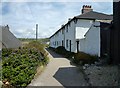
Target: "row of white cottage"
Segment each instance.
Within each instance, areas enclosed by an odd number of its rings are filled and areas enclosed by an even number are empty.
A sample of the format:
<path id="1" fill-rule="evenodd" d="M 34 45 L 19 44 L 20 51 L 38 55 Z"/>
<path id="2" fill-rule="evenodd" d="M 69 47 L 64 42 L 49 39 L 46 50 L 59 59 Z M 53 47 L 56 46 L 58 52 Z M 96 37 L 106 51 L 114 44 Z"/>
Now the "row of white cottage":
<path id="1" fill-rule="evenodd" d="M 101 13 L 96 12 L 90 7 L 92 6 L 86 6 L 84 5 L 82 10 L 82 14 L 71 19 L 69 19 L 68 23 L 65 23 L 67 24 L 61 26 L 61 28 L 50 37 L 50 46 L 56 48 L 59 46 L 64 46 L 66 50 L 73 52 L 77 52 L 79 51 L 94 55 L 98 55 L 100 58 L 101 54 L 101 52 L 102 50 L 100 49 L 104 48 L 104 47 L 107 42 L 105 41 L 108 41 L 104 39 L 105 34 L 106 35 L 104 31 L 102 30 L 106 30 L 106 26 L 108 26 L 112 20 L 113 18 L 113 16 L 112 15 L 108 15 Z M 104 41 L 102 43 L 102 37 Z M 101 46 L 104 45 L 103 47 Z"/>

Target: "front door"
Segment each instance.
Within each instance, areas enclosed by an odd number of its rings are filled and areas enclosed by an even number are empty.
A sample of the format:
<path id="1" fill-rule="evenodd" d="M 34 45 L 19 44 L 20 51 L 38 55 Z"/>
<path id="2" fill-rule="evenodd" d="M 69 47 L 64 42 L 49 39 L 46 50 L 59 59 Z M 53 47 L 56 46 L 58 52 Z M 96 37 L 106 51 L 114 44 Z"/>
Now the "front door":
<path id="1" fill-rule="evenodd" d="M 62 46 L 64 46 L 63 43 L 63 39 L 62 42 Z"/>
<path id="2" fill-rule="evenodd" d="M 79 41 L 77 41 L 77 54 L 79 51 Z"/>
<path id="3" fill-rule="evenodd" d="M 70 49 L 70 53 L 71 51 L 71 39 L 69 43 Z"/>

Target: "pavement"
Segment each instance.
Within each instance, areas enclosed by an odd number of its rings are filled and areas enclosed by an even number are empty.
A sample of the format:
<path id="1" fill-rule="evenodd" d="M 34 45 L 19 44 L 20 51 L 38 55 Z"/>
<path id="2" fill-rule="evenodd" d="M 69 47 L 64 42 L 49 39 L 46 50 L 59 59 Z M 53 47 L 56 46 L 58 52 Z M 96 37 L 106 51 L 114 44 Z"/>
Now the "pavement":
<path id="1" fill-rule="evenodd" d="M 60 55 L 59 55 L 52 51 L 48 49 L 47 50 L 49 53 L 50 61 L 49 63 L 43 72 L 28 85 L 28 87 L 33 86 L 60 86 L 64 87 L 71 86 L 88 86 L 88 84 L 84 78 L 83 74 L 79 69 L 79 68 L 72 65 L 71 65 L 69 60 Z"/>

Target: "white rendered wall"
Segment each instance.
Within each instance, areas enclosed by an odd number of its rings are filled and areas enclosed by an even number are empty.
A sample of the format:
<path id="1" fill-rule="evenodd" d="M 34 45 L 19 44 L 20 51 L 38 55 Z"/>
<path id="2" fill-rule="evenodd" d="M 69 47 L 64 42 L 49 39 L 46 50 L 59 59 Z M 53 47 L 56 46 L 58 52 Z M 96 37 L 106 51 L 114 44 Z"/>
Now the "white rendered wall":
<path id="1" fill-rule="evenodd" d="M 65 26 L 65 28 L 61 30 L 51 38 L 50 39 L 50 46 L 56 48 L 59 46 L 62 46 L 62 39 L 64 42 L 64 46 L 66 50 L 70 51 L 70 45 L 69 44 L 71 39 L 71 52 L 74 52 L 76 50 L 75 43 L 76 42 L 75 37 L 75 24 L 73 20 L 70 24 L 70 25 L 67 26 L 69 27 Z M 57 43 L 57 41 L 61 43 L 60 44 L 55 46 L 55 45 L 52 43 L 56 41 Z M 66 40 L 68 40 L 68 47 L 66 47 Z M 64 32 L 62 35 L 62 30 L 64 30 Z M 68 33 L 67 31 L 68 29 Z"/>
<path id="2" fill-rule="evenodd" d="M 62 40 L 64 40 L 64 33 L 63 35 L 61 29 L 59 32 L 52 37 L 50 39 L 50 46 L 54 48 L 57 48 L 58 46 L 62 46 Z M 56 45 L 55 43 L 56 41 Z"/>
<path id="3" fill-rule="evenodd" d="M 76 39 L 79 39 L 84 38 L 85 33 L 87 32 L 93 23 L 93 21 L 91 20 L 86 20 L 80 19 L 77 21 L 76 28 Z"/>
<path id="4" fill-rule="evenodd" d="M 62 46 L 62 40 L 64 40 L 64 45 L 65 43 L 64 47 L 69 51 L 70 51 L 70 44 L 69 43 L 71 39 L 71 51 L 73 52 L 77 52 L 77 46 L 76 39 L 80 39 L 84 37 L 85 34 L 91 26 L 93 22 L 92 20 L 88 20 L 78 19 L 76 24 L 74 21 L 72 21 L 70 22 L 70 26 L 69 24 L 67 28 L 67 25 L 64 29 L 64 34 L 62 34 L 62 31 L 63 29 L 53 36 L 50 40 L 50 46 L 56 48 L 59 46 Z M 56 41 L 57 43 L 57 41 L 61 43 L 59 45 L 55 45 L 52 43 Z M 66 47 L 66 40 L 68 40 L 68 47 Z M 66 31 L 67 29 L 68 31 L 69 32 Z"/>
<path id="5" fill-rule="evenodd" d="M 85 39 L 81 39 L 80 42 L 79 46 L 80 44 L 79 48 L 81 52 L 82 51 L 89 54 L 94 55 L 98 55 L 100 58 L 100 27 L 96 27 L 92 26 L 91 28 L 87 33 L 85 37 Z M 101 24 L 99 22 L 95 22 L 95 24 L 93 24 L 98 26 Z"/>
<path id="6" fill-rule="evenodd" d="M 84 52 L 86 52 L 86 41 L 85 43 L 86 39 L 84 38 L 82 39 L 80 39 L 79 42 L 79 51 Z"/>
<path id="7" fill-rule="evenodd" d="M 68 24 L 68 33 L 67 30 L 67 26 L 65 29 L 65 46 L 66 50 L 70 51 L 70 39 L 71 41 L 71 52 L 75 52 L 76 49 L 75 44 L 76 40 L 75 39 L 75 26 L 76 26 L 73 20 L 70 24 L 69 26 Z M 66 40 L 68 40 L 68 47 L 66 47 Z"/>
<path id="8" fill-rule="evenodd" d="M 78 19 L 75 30 L 75 40 L 79 40 L 85 38 L 84 36 L 89 29 L 92 25 L 93 24 L 93 20 L 90 20 Z M 75 42 L 75 46 L 76 48 L 75 52 L 77 52 L 77 42 Z M 84 48 L 83 46 L 82 48 Z M 83 41 L 84 41 L 84 40 L 83 39 Z M 79 42 L 79 44 L 80 44 L 80 43 Z M 84 44 L 83 43 L 83 45 L 84 45 Z M 79 48 L 80 50 L 80 47 Z"/>

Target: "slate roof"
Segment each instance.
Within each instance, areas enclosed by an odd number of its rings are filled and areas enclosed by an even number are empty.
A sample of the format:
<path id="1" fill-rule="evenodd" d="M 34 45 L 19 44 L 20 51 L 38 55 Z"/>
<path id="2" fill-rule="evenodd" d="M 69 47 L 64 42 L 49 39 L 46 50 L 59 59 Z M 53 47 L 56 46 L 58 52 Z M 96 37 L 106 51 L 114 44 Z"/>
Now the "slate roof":
<path id="1" fill-rule="evenodd" d="M 0 26 L 0 49 L 5 48 L 17 48 L 21 46 L 22 45 L 20 40 L 16 38 L 12 32 L 10 31 L 8 26 Z M 3 45 L 3 46 L 2 47 L 2 45 Z"/>
<path id="2" fill-rule="evenodd" d="M 113 16 L 111 15 L 109 15 L 97 12 L 93 11 L 89 11 L 91 12 L 88 12 L 84 14 L 82 14 L 78 16 L 76 16 L 76 18 L 89 19 L 103 20 L 113 20 Z"/>
<path id="3" fill-rule="evenodd" d="M 63 28 L 72 21 L 76 19 L 84 19 L 97 20 L 113 20 L 113 15 L 110 15 L 106 14 L 93 11 L 92 11 L 85 13 L 74 17 L 63 26 L 50 37 L 51 38 L 52 37 L 61 30 L 63 29 L 61 28 Z"/>

